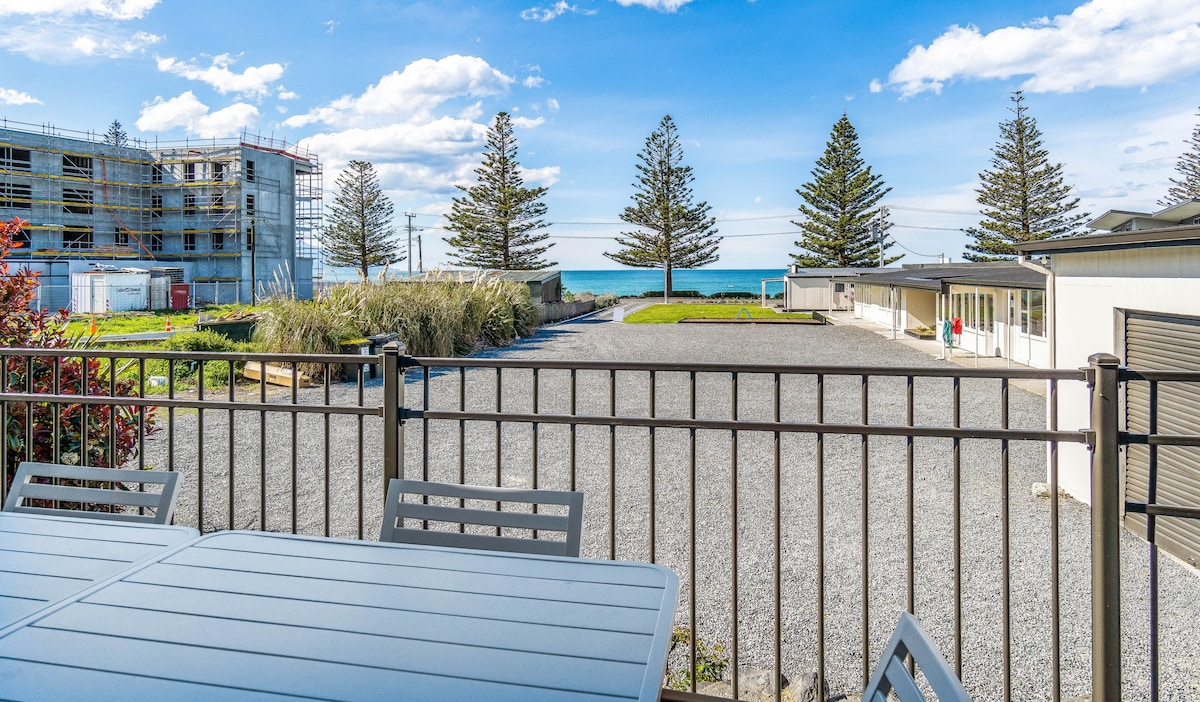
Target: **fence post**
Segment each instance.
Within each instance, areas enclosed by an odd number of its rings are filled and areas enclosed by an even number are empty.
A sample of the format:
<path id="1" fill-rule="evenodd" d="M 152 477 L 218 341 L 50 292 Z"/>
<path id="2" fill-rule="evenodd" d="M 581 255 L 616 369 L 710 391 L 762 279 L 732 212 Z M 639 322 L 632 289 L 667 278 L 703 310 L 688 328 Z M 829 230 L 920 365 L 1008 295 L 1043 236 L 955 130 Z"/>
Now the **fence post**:
<path id="1" fill-rule="evenodd" d="M 405 353 L 405 348 L 401 343 L 394 341 L 385 344 L 382 351 L 384 387 L 383 394 L 383 482 L 381 496 L 386 494 L 389 480 L 403 477 L 404 467 L 404 430 L 401 410 L 404 400 L 404 370 L 399 359 Z"/>
<path id="2" fill-rule="evenodd" d="M 1088 372 L 1091 388 L 1091 507 L 1093 670 L 1092 702 L 1118 702 L 1121 698 L 1120 545 L 1120 531 L 1122 488 L 1120 481 L 1119 446 L 1120 417 L 1119 382 L 1120 359 L 1108 354 L 1090 355 Z"/>

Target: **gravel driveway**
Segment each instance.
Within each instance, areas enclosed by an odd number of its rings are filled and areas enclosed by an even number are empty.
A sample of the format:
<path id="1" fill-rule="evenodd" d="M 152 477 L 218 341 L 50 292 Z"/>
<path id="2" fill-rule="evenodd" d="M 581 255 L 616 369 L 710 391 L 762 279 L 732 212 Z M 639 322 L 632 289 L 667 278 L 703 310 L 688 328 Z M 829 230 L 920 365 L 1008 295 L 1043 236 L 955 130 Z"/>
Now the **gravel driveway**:
<path id="1" fill-rule="evenodd" d="M 676 621 L 686 625 L 691 604 L 692 540 L 695 544 L 697 631 L 707 641 L 734 644 L 732 542 L 737 537 L 737 648 L 740 666 L 773 667 L 776 450 L 779 457 L 783 672 L 800 681 L 816 667 L 817 438 L 810 434 L 773 435 L 765 432 L 698 430 L 694 445 L 687 429 L 616 428 L 541 423 L 505 425 L 497 448 L 495 423 L 466 423 L 461 455 L 458 421 L 410 422 L 406 434 L 406 474 L 421 476 L 425 455 L 430 480 L 458 480 L 460 466 L 468 482 L 494 483 L 499 463 L 504 485 L 575 486 L 587 493 L 584 556 L 653 559 L 677 571 L 683 581 Z M 207 412 L 201 427 L 194 412 L 179 411 L 176 416 L 172 465 L 190 475 L 176 520 L 210 529 L 232 526 L 283 530 L 340 535 L 373 538 L 379 519 L 379 421 L 364 419 L 360 479 L 357 418 L 299 417 L 251 412 Z M 480 355 L 504 358 L 827 365 L 936 366 L 945 363 L 859 328 L 835 326 L 633 325 L 610 322 L 606 314 L 545 328 L 533 337 Z M 963 681 L 976 700 L 1001 699 L 1001 447 L 997 440 L 962 441 Z M 1030 485 L 1046 479 L 1044 444 L 1011 442 L 1008 469 L 1014 699 L 1050 699 L 1049 500 L 1031 495 Z M 824 437 L 825 614 L 828 681 L 834 694 L 861 690 L 863 464 L 860 436 Z M 906 600 L 906 447 L 904 438 L 872 437 L 868 443 L 869 666 L 873 666 Z M 952 449 L 949 439 L 914 439 L 916 612 L 948 657 L 953 658 Z M 1085 506 L 1066 498 L 1061 503 L 1061 637 L 1063 696 L 1086 695 L 1090 685 L 1089 516 Z M 1200 589 L 1196 574 L 1164 558 L 1162 577 L 1162 699 L 1200 699 L 1200 632 L 1193 615 Z M 1147 546 L 1126 533 L 1123 601 L 1127 697 L 1147 697 Z M 574 379 L 577 415 L 611 414 L 649 417 L 650 379 L 647 373 L 617 372 L 614 389 L 607 371 L 579 371 Z M 568 413 L 570 373 L 546 369 L 536 374 L 537 408 L 533 408 L 534 373 L 512 369 L 501 376 L 502 409 L 509 412 Z M 741 374 L 736 381 L 737 419 L 770 421 L 774 414 L 775 381 L 771 374 Z M 994 380 L 963 380 L 962 425 L 999 427 L 999 382 Z M 699 373 L 695 385 L 696 417 L 731 419 L 735 388 L 730 373 Z M 950 380 L 918 377 L 914 385 L 915 424 L 950 426 Z M 870 423 L 905 423 L 905 380 L 879 377 L 870 380 L 868 410 Z M 860 379 L 830 376 L 825 379 L 824 421 L 854 423 L 860 419 Z M 692 399 L 686 372 L 661 371 L 654 385 L 655 417 L 688 417 Z M 813 421 L 817 415 L 814 378 L 783 376 L 778 390 L 783 421 Z M 1013 388 L 1010 399 L 1010 427 L 1043 429 L 1045 398 Z M 465 373 L 466 407 L 494 410 L 497 372 L 484 369 Z M 430 408 L 454 409 L 459 405 L 459 372 L 434 369 L 428 380 Z M 353 384 L 331 386 L 330 403 L 378 405 L 382 386 L 372 380 L 361 395 Z M 405 390 L 408 407 L 421 407 L 424 389 L 420 376 L 410 373 Z M 154 466 L 169 462 L 165 431 L 153 439 L 147 453 Z M 323 404 L 322 388 L 301 391 L 301 402 Z M 230 519 L 228 472 L 235 470 L 234 509 Z M 366 485 L 365 509 L 359 510 L 358 485 Z M 690 530 L 689 511 L 696 501 L 696 530 Z M 195 469 L 203 462 L 203 491 Z M 196 455 L 201 433 L 206 455 Z"/>

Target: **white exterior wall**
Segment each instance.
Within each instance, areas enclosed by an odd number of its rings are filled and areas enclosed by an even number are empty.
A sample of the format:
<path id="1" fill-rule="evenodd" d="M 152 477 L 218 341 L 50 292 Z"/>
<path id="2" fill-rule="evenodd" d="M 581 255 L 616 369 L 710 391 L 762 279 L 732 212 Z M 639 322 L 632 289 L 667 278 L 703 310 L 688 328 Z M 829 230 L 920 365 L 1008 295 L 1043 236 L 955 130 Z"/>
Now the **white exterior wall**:
<path id="1" fill-rule="evenodd" d="M 1200 248 L 1191 246 L 1063 254 L 1052 256 L 1056 290 L 1056 368 L 1078 368 L 1088 366 L 1088 356 L 1097 353 L 1117 354 L 1123 330 L 1116 328 L 1115 310 L 1120 309 L 1200 316 Z M 1090 455 L 1085 446 L 1071 444 L 1060 446 L 1060 480 L 1063 488 L 1080 500 L 1090 502 Z M 1090 426 L 1090 403 L 1086 388 L 1080 383 L 1061 383 L 1060 389 L 1059 427 L 1075 429 Z"/>

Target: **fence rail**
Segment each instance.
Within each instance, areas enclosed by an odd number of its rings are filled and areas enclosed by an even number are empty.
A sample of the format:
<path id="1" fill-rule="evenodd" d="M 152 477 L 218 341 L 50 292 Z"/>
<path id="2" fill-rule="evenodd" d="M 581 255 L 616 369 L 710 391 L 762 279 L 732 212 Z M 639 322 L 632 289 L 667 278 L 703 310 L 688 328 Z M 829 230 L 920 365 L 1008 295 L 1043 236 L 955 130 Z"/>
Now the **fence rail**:
<path id="1" fill-rule="evenodd" d="M 1156 518 L 1200 516 L 1200 507 L 1123 500 L 1119 460 L 1122 445 L 1195 447 L 1199 436 L 1122 431 L 1121 392 L 1131 382 L 1200 382 L 1200 374 L 1138 374 L 1099 358 L 1085 370 L 800 366 L 408 357 L 393 345 L 377 356 L 0 349 L 8 375 L 0 393 L 0 418 L 8 433 L 0 457 L 7 468 L 33 454 L 57 463 L 76 455 L 185 474 L 176 522 L 205 529 L 250 528 L 373 539 L 382 514 L 383 486 L 389 477 L 578 490 L 587 494 L 583 556 L 660 562 L 680 574 L 679 646 L 670 660 L 673 686 L 705 691 L 700 670 L 762 668 L 775 700 L 808 687 L 821 699 L 860 691 L 901 610 L 920 616 L 976 699 L 1052 699 L 1091 694 L 1094 701 L 1186 694 L 1196 641 L 1159 652 L 1160 608 L 1173 613 L 1200 593 L 1150 546 L 1148 589 L 1128 548 L 1138 540 L 1117 530 L 1123 510 Z M 1099 511 L 1059 497 L 1059 447 L 1088 444 L 1095 452 Z M 1087 430 L 1058 428 L 1059 390 L 1086 386 L 1102 412 Z M 286 383 L 229 382 L 250 361 L 277 366 Z M 727 687 L 707 692 L 736 698 L 745 692 L 739 675 L 729 674 Z M 1044 397 L 1018 389 L 1030 380 L 1044 385 Z M 1033 482 L 1047 482 L 1044 498 L 1030 496 Z M 1128 623 L 1148 611 L 1150 631 Z M 54 425 L 35 429 L 29 417 L 43 416 Z M 1172 621 L 1172 636 L 1193 624 Z M 370 363 L 383 367 L 378 380 L 368 374 Z M 1150 652 L 1144 667 L 1130 651 Z"/>

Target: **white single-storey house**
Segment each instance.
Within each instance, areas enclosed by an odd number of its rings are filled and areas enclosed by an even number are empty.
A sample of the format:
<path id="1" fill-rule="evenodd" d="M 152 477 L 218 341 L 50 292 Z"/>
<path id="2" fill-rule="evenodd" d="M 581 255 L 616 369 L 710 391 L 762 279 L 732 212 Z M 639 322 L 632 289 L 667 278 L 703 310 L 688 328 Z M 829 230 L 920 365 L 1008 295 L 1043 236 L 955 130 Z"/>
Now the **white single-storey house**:
<path id="1" fill-rule="evenodd" d="M 1110 353 L 1135 370 L 1200 370 L 1200 201 L 1191 200 L 1156 213 L 1108 212 L 1088 225 L 1113 231 L 1017 245 L 1023 257 L 1039 257 L 1049 266 L 1048 293 L 1054 338 L 1050 361 L 1053 368 L 1086 367 L 1091 354 Z M 1159 448 L 1158 502 L 1193 506 L 1200 505 L 1200 448 L 1163 446 Z M 1181 384 L 1161 383 L 1158 389 L 1158 430 L 1165 433 L 1200 434 L 1200 392 Z M 1195 566 L 1200 558 L 1200 520 L 1164 519 L 1159 521 L 1159 544 Z M 1062 487 L 1080 500 L 1090 501 L 1090 453 L 1083 445 L 1060 446 L 1060 479 Z M 1087 389 L 1066 383 L 1060 388 L 1059 427 L 1088 427 L 1091 405 Z M 1123 457 L 1126 486 L 1131 498 L 1144 500 L 1148 487 L 1148 447 L 1132 445 Z M 1147 431 L 1149 390 L 1146 382 L 1130 382 L 1122 399 L 1128 431 Z M 1126 524 L 1136 531 L 1142 523 L 1139 515 L 1129 515 Z"/>
<path id="2" fill-rule="evenodd" d="M 784 277 L 784 311 L 838 311 L 851 309 L 853 299 L 851 292 L 852 287 L 846 282 L 861 275 L 889 269 L 867 268 L 802 268 L 796 265 L 791 265 Z"/>
<path id="3" fill-rule="evenodd" d="M 894 336 L 905 333 L 915 336 L 927 336 L 930 332 L 942 339 L 942 328 L 947 320 L 962 319 L 962 332 L 955 340 L 955 346 L 979 356 L 995 356 L 1036 367 L 1049 367 L 1048 332 L 1045 317 L 1045 290 L 1047 271 L 1040 266 L 997 261 L 991 263 L 923 264 L 865 274 L 853 281 L 843 280 L 853 286 L 855 316 L 892 328 Z"/>

